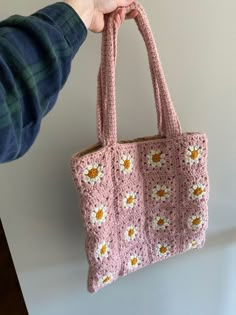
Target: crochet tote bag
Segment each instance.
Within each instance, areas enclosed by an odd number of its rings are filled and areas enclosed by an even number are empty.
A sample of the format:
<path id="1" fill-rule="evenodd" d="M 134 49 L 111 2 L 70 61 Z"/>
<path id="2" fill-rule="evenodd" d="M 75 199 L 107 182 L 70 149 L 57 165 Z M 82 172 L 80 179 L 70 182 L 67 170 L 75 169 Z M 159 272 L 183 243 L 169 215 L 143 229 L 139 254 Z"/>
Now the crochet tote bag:
<path id="1" fill-rule="evenodd" d="M 207 139 L 205 134 L 197 133 L 182 133 L 179 121 L 172 103 L 161 66 L 155 42 L 144 10 L 139 4 L 135 3 L 127 8 L 127 12 L 136 8 L 140 13 L 135 19 L 146 45 L 147 49 L 154 91 L 158 122 L 158 133 L 153 136 L 126 141 L 117 141 L 117 127 L 115 93 L 115 68 L 117 52 L 117 28 L 114 24 L 114 14 L 110 14 L 107 18 L 102 41 L 102 59 L 98 77 L 97 128 L 98 143 L 93 146 L 73 155 L 71 162 L 73 178 L 76 186 L 80 193 L 80 204 L 81 212 L 86 231 L 86 251 L 89 264 L 88 287 L 89 292 L 95 292 L 120 277 L 148 265 L 195 248 L 201 248 L 204 244 L 208 218 L 207 202 L 208 198 L 207 151 Z"/>

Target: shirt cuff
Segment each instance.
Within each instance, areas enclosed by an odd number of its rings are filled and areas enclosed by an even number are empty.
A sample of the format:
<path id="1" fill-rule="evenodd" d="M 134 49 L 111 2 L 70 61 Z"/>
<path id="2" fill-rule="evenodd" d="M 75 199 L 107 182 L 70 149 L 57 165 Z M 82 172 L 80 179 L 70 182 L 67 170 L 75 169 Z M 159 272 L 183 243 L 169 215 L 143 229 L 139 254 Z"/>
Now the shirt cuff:
<path id="1" fill-rule="evenodd" d="M 58 2 L 48 6 L 38 11 L 34 15 L 41 14 L 45 15 L 51 19 L 52 19 L 55 24 L 62 30 L 66 40 L 67 40 L 73 51 L 74 56 L 78 50 L 85 40 L 88 32 L 86 27 L 84 23 L 80 17 L 74 9 L 69 5 L 63 2 Z"/>

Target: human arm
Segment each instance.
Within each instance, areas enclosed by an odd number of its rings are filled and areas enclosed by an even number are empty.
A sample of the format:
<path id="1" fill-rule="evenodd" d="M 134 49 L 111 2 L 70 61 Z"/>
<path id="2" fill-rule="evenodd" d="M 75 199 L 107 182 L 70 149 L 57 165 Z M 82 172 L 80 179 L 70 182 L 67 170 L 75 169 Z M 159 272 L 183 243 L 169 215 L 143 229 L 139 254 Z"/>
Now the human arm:
<path id="1" fill-rule="evenodd" d="M 104 26 L 104 14 L 116 9 L 118 5 L 129 5 L 134 0 L 67 0 L 46 7 L 29 16 L 23 16 L 15 15 L 5 20 L 0 23 L 0 163 L 12 161 L 21 157 L 27 152 L 34 142 L 40 129 L 42 119 L 52 108 L 56 102 L 57 98 L 69 75 L 72 60 L 87 36 L 87 29 L 94 31 L 101 31 Z M 119 9 L 115 18 L 119 25 L 125 18 L 125 10 Z M 134 17 L 136 12 L 132 12 L 128 17 Z"/>
<path id="2" fill-rule="evenodd" d="M 87 36 L 87 29 L 77 13 L 70 6 L 63 2 L 59 2 L 42 9 L 27 17 L 23 16 L 15 15 L 1 22 L 0 23 L 0 162 L 6 162 L 14 160 L 22 156 L 31 146 L 36 138 L 40 128 L 42 118 L 51 110 L 57 99 L 59 92 L 64 85 L 69 74 L 72 60 L 81 45 Z"/>

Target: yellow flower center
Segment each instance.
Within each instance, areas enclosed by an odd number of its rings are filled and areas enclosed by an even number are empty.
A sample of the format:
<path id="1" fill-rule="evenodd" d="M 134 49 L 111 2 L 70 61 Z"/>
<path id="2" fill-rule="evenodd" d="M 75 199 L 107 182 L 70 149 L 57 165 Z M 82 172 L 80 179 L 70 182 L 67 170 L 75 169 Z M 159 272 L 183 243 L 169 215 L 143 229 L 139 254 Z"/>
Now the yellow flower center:
<path id="1" fill-rule="evenodd" d="M 195 160 L 199 155 L 199 154 L 198 150 L 193 150 L 191 153 L 191 157 L 190 155 L 191 159 Z"/>
<path id="2" fill-rule="evenodd" d="M 135 199 L 131 196 L 127 198 L 127 202 L 128 204 L 132 204 L 134 200 Z"/>
<path id="3" fill-rule="evenodd" d="M 133 266 L 137 264 L 138 260 L 136 257 L 134 258 L 132 258 L 131 261 L 131 265 L 133 265 Z"/>
<path id="4" fill-rule="evenodd" d="M 103 217 L 103 209 L 99 209 L 96 214 L 96 218 L 97 220 L 101 220 Z"/>
<path id="5" fill-rule="evenodd" d="M 163 245 L 160 249 L 160 252 L 163 254 L 167 252 L 167 248 L 164 246 Z"/>
<path id="6" fill-rule="evenodd" d="M 195 218 L 192 222 L 193 225 L 199 225 L 201 223 L 201 219 L 199 218 Z"/>
<path id="7" fill-rule="evenodd" d="M 108 283 L 110 281 L 110 277 L 108 276 L 107 276 L 103 279 L 103 283 Z"/>
<path id="8" fill-rule="evenodd" d="M 165 222 L 165 220 L 163 219 L 159 219 L 157 223 L 159 226 L 163 226 Z"/>
<path id="9" fill-rule="evenodd" d="M 98 175 L 98 169 L 96 168 L 91 168 L 93 169 L 89 170 L 88 175 L 89 178 L 93 178 L 92 179 L 97 177 Z"/>
<path id="10" fill-rule="evenodd" d="M 124 161 L 124 167 L 125 169 L 129 169 L 131 164 L 130 159 L 129 161 L 128 159 Z"/>
<path id="11" fill-rule="evenodd" d="M 162 189 L 162 190 L 157 191 L 156 195 L 157 193 L 157 196 L 162 197 L 164 197 L 166 194 L 165 190 Z"/>
<path id="12" fill-rule="evenodd" d="M 107 246 L 105 245 L 103 245 L 100 251 L 100 254 L 103 255 L 107 252 Z"/>
<path id="13" fill-rule="evenodd" d="M 129 229 L 128 234 L 129 237 L 132 237 L 134 234 L 134 229 Z"/>
<path id="14" fill-rule="evenodd" d="M 198 188 L 194 190 L 193 194 L 196 196 L 200 196 L 204 191 L 202 188 Z"/>
<path id="15" fill-rule="evenodd" d="M 152 161 L 155 163 L 157 163 L 161 161 L 161 153 L 157 153 L 159 154 L 154 154 L 152 157 Z"/>

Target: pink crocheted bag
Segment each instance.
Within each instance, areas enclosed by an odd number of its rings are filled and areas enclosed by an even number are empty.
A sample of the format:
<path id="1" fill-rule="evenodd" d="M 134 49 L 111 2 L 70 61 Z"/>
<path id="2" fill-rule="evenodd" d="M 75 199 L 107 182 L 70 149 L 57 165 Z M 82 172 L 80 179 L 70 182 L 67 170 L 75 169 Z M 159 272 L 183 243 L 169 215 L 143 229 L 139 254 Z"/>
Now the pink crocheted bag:
<path id="1" fill-rule="evenodd" d="M 207 168 L 207 139 L 205 134 L 197 133 L 182 133 L 179 121 L 172 103 L 161 66 L 155 42 L 144 10 L 139 4 L 135 3 L 127 8 L 127 12 L 136 8 L 140 13 L 135 19 L 144 40 L 147 48 L 158 117 L 158 135 L 126 141 L 117 142 L 117 129 L 115 95 L 115 68 L 117 52 L 117 28 L 114 24 L 114 14 L 110 14 L 107 18 L 102 43 L 102 59 L 98 79 L 97 128 L 98 140 L 97 144 L 72 156 L 71 163 L 73 178 L 81 196 L 80 201 L 81 212 L 87 235 L 86 240 L 86 251 L 89 264 L 88 291 L 94 292 L 120 277 L 153 263 L 165 259 L 193 248 L 201 248 L 204 244 L 208 218 L 207 200 L 209 190 Z"/>

